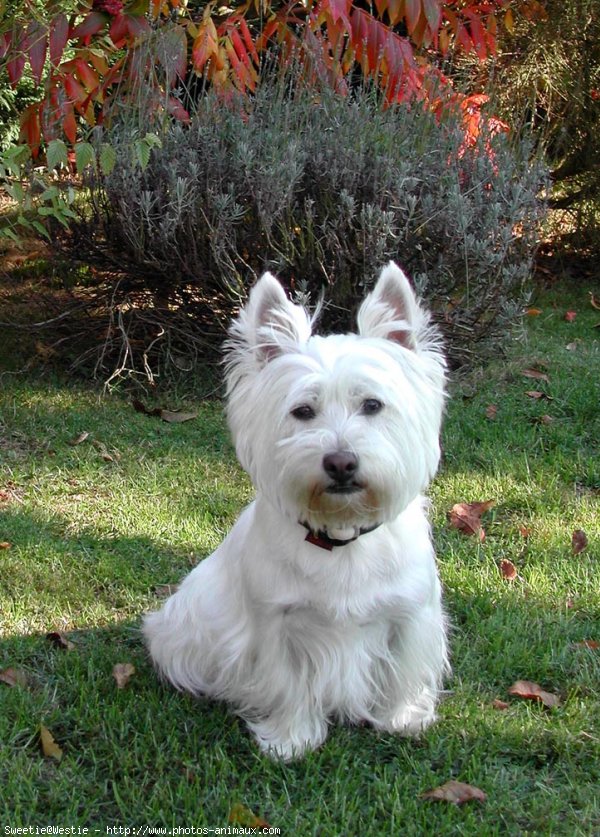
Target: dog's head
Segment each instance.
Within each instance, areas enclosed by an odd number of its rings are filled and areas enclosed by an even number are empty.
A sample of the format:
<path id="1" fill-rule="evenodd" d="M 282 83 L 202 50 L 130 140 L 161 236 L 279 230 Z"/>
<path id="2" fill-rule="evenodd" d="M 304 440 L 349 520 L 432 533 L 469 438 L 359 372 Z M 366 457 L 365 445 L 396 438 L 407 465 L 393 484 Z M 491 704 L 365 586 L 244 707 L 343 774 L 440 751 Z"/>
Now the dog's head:
<path id="1" fill-rule="evenodd" d="M 373 291 L 364 300 L 357 316 L 357 334 L 312 336 L 309 313 L 288 300 L 279 282 L 268 272 L 252 288 L 248 302 L 232 325 L 227 350 L 228 419 L 240 461 L 261 493 L 284 514 L 334 538 L 349 539 L 358 532 L 395 518 L 428 484 L 439 463 L 439 435 L 444 399 L 445 365 L 437 333 L 429 324 L 429 316 L 417 301 L 405 275 L 393 262 L 384 268 Z"/>

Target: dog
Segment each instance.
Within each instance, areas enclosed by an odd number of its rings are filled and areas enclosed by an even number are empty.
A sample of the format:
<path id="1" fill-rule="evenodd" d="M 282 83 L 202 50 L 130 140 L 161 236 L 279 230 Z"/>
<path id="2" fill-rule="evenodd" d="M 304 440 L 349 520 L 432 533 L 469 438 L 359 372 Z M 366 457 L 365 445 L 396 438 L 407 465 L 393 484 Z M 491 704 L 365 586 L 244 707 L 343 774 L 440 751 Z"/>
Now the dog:
<path id="1" fill-rule="evenodd" d="M 288 761 L 322 745 L 331 721 L 368 722 L 378 730 L 416 736 L 433 721 L 444 675 L 449 671 L 446 622 L 423 492 L 436 472 L 440 457 L 439 436 L 445 397 L 445 363 L 439 336 L 401 269 L 391 261 L 359 308 L 356 334 L 312 335 L 312 319 L 304 308 L 289 301 L 278 280 L 266 272 L 251 289 L 248 302 L 232 325 L 226 346 L 227 415 L 239 462 L 251 477 L 257 495 L 213 554 L 198 564 L 159 611 L 145 616 L 143 630 L 152 660 L 160 673 L 178 689 L 227 701 L 246 722 L 263 752 Z"/>

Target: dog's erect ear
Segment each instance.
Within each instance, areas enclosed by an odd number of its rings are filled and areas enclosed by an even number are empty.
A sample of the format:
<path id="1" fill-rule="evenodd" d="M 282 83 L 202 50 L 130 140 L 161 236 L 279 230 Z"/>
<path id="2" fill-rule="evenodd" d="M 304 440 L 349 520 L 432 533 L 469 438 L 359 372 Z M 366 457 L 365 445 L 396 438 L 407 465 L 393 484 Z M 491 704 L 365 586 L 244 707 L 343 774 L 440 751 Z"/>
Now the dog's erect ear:
<path id="1" fill-rule="evenodd" d="M 298 344 L 307 341 L 311 334 L 311 323 L 307 312 L 301 307 L 290 302 L 278 280 L 271 274 L 266 271 L 251 290 L 248 301 L 235 324 L 233 331 L 246 342 L 249 348 L 253 349 L 259 362 L 267 362 L 287 351 L 293 351 Z"/>
<path id="2" fill-rule="evenodd" d="M 366 337 L 376 337 L 392 340 L 410 349 L 415 349 L 423 332 L 427 327 L 430 317 L 420 306 L 409 282 L 402 270 L 393 262 L 389 262 L 383 269 L 372 292 L 366 297 L 360 308 L 357 319 L 359 335 Z"/>

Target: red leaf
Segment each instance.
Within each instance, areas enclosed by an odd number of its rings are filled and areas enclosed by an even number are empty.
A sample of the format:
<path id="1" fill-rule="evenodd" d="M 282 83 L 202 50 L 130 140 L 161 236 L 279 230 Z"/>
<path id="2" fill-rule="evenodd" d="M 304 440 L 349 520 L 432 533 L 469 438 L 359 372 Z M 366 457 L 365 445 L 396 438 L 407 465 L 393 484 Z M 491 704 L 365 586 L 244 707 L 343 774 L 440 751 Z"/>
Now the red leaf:
<path id="1" fill-rule="evenodd" d="M 24 110 L 21 119 L 21 136 L 31 150 L 32 156 L 35 160 L 39 153 L 41 137 L 40 110 L 40 103 L 29 106 Z"/>
<path id="2" fill-rule="evenodd" d="M 50 25 L 49 42 L 49 50 L 50 62 L 55 68 L 59 64 L 68 40 L 69 32 L 69 27 L 68 20 L 65 14 L 59 13 L 52 21 Z"/>
<path id="3" fill-rule="evenodd" d="M 486 417 L 491 420 L 495 420 L 497 415 L 497 405 L 491 404 L 487 406 L 485 413 Z"/>
<path id="4" fill-rule="evenodd" d="M 76 38 L 86 38 L 96 34 L 103 29 L 109 19 L 107 15 L 96 11 L 92 11 L 85 17 L 83 21 L 76 26 L 71 33 L 71 37 Z"/>
<path id="5" fill-rule="evenodd" d="M 64 88 L 69 102 L 77 107 L 78 111 L 81 112 L 83 104 L 87 97 L 87 93 L 83 86 L 77 81 L 73 75 L 66 74 L 63 79 Z"/>
<path id="6" fill-rule="evenodd" d="M 212 19 L 208 18 L 201 28 L 192 46 L 192 64 L 196 72 L 200 73 L 209 59 L 218 53 L 218 35 Z"/>
<path id="7" fill-rule="evenodd" d="M 87 91 L 90 92 L 95 91 L 99 84 L 99 79 L 96 73 L 83 58 L 77 58 L 75 61 L 75 67 L 77 75 Z"/>
<path id="8" fill-rule="evenodd" d="M 25 54 L 19 53 L 6 62 L 6 68 L 11 86 L 16 87 L 20 80 L 25 66 Z"/>
<path id="9" fill-rule="evenodd" d="M 465 783 L 451 780 L 436 788 L 422 794 L 422 798 L 434 801 L 443 801 L 458 805 L 474 800 L 482 802 L 486 800 L 486 794 L 478 788 Z"/>
<path id="10" fill-rule="evenodd" d="M 578 555 L 586 548 L 588 544 L 588 540 L 586 534 L 583 530 L 579 529 L 573 532 L 572 537 L 572 551 L 574 555 Z"/>
<path id="11" fill-rule="evenodd" d="M 47 37 L 46 28 L 40 23 L 36 21 L 32 21 L 28 26 L 27 39 L 29 46 L 29 60 L 33 76 L 38 85 L 41 83 L 42 73 L 46 57 L 47 45 Z"/>
<path id="12" fill-rule="evenodd" d="M 126 16 L 122 14 L 120 14 L 112 19 L 109 31 L 110 37 L 116 47 L 122 47 L 126 40 L 128 33 L 128 28 Z"/>
<path id="13" fill-rule="evenodd" d="M 150 31 L 150 26 L 147 20 L 142 16 L 128 14 L 124 16 L 128 33 L 134 39 Z"/>
<path id="14" fill-rule="evenodd" d="M 547 382 L 550 380 L 547 374 L 538 370 L 531 368 L 523 370 L 521 373 L 524 377 L 541 380 Z"/>
<path id="15" fill-rule="evenodd" d="M 540 391 L 534 391 L 525 391 L 525 395 L 529 397 L 537 400 L 542 399 L 552 400 L 551 397 Z"/>
<path id="16" fill-rule="evenodd" d="M 572 322 L 576 319 L 577 315 L 577 312 L 572 310 L 568 310 L 565 314 L 563 319 L 567 322 Z"/>
<path id="17" fill-rule="evenodd" d="M 578 647 L 583 647 L 592 650 L 596 650 L 600 649 L 600 642 L 595 640 L 591 640 L 583 640 L 579 642 L 575 642 L 574 645 Z"/>
<path id="18" fill-rule="evenodd" d="M 498 710 L 502 711 L 508 709 L 510 705 L 508 702 L 498 699 L 494 699 L 491 704 L 492 707 Z"/>
<path id="19" fill-rule="evenodd" d="M 421 12 L 421 0 L 406 0 L 405 9 L 406 7 L 406 21 L 409 34 L 412 34 L 417 27 Z"/>
<path id="20" fill-rule="evenodd" d="M 65 112 L 62 122 L 65 135 L 72 145 L 76 142 L 77 134 L 77 124 L 73 107 L 72 105 L 68 105 Z"/>
<path id="21" fill-rule="evenodd" d="M 352 5 L 352 0 L 326 0 L 321 4 L 327 6 L 331 12 L 331 16 L 334 22 L 342 21 L 342 22 L 349 32 L 351 28 L 349 16 Z"/>
<path id="22" fill-rule="evenodd" d="M 241 17 L 239 21 L 239 26 L 241 34 L 247 49 L 253 60 L 257 65 L 259 61 L 259 57 L 253 40 L 245 18 Z"/>
<path id="23" fill-rule="evenodd" d="M 170 96 L 167 101 L 167 111 L 178 120 L 184 123 L 188 123 L 190 121 L 190 117 L 189 113 L 175 97 Z"/>
<path id="24" fill-rule="evenodd" d="M 517 568 L 510 560 L 506 559 L 502 559 L 500 562 L 500 570 L 503 577 L 508 580 L 514 580 L 517 576 Z"/>
<path id="25" fill-rule="evenodd" d="M 466 534 L 474 534 L 479 536 L 480 540 L 484 540 L 485 533 L 482 527 L 480 517 L 484 513 L 494 505 L 494 500 L 470 503 L 459 503 L 454 505 L 447 515 L 449 521 L 451 525 Z"/>
<path id="26" fill-rule="evenodd" d="M 442 12 L 440 4 L 438 0 L 423 0 L 423 8 L 432 34 L 436 34 L 440 28 L 442 16 Z"/>
<path id="27" fill-rule="evenodd" d="M 240 35 L 236 28 L 230 28 L 230 34 L 231 40 L 237 56 L 247 67 L 250 71 L 252 68 L 252 64 L 250 58 Z"/>
<path id="28" fill-rule="evenodd" d="M 10 667 L 0 671 L 0 682 L 5 684 L 12 688 L 17 687 L 26 688 L 28 684 L 28 679 L 26 673 L 21 670 Z"/>
<path id="29" fill-rule="evenodd" d="M 474 48 L 477 55 L 480 60 L 484 60 L 487 56 L 488 52 L 486 40 L 486 34 L 480 19 L 473 15 L 469 15 L 469 24 L 470 32 Z"/>
<path id="30" fill-rule="evenodd" d="M 560 705 L 560 698 L 556 695 L 548 692 L 543 689 L 535 682 L 522 680 L 517 680 L 508 690 L 509 694 L 526 699 L 536 700 L 542 703 L 545 707 L 552 708 Z"/>

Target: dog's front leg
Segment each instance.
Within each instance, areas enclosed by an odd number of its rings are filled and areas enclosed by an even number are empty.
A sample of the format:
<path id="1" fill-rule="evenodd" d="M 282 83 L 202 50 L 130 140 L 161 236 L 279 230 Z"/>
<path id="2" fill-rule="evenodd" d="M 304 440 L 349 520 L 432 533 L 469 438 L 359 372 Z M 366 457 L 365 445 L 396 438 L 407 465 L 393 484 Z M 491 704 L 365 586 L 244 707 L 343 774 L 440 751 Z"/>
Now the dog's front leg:
<path id="1" fill-rule="evenodd" d="M 255 639 L 250 690 L 247 704 L 250 710 L 241 712 L 263 753 L 288 761 L 320 746 L 327 736 L 327 678 L 318 661 L 328 653 L 323 646 L 324 621 L 321 615 L 303 607 L 290 606 L 274 614 L 265 609 Z"/>
<path id="2" fill-rule="evenodd" d="M 393 625 L 390 632 L 389 658 L 381 664 L 378 678 L 382 697 L 374 714 L 376 728 L 407 735 L 417 735 L 436 719 L 436 707 L 443 677 L 449 672 L 447 650 L 445 618 L 440 606 L 436 604 L 424 609 L 410 619 Z"/>

